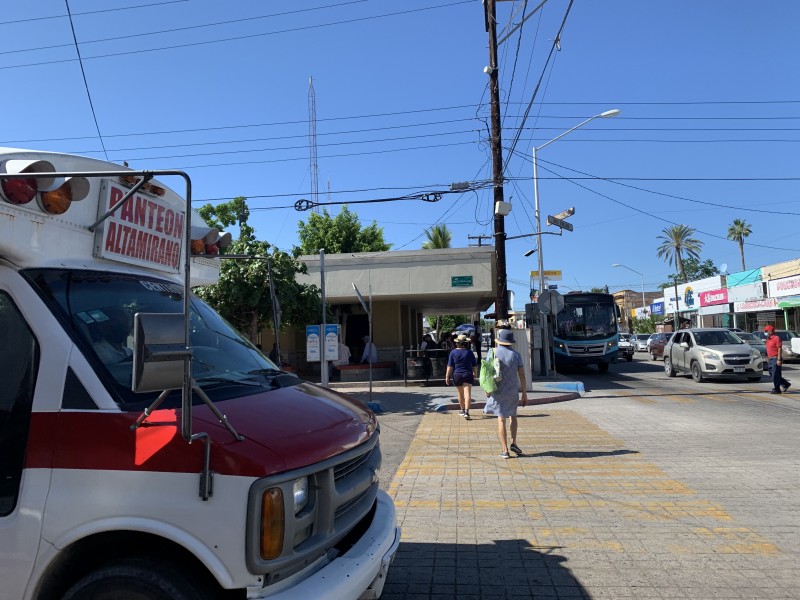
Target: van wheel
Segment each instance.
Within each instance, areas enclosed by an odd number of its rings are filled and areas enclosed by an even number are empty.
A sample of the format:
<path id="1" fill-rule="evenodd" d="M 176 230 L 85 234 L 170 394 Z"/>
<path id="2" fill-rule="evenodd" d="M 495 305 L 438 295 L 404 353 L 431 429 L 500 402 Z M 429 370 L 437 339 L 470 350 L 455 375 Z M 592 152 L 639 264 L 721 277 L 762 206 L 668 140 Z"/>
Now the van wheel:
<path id="1" fill-rule="evenodd" d="M 664 362 L 664 368 L 665 372 L 668 377 L 676 377 L 676 372 L 673 366 L 669 357 L 665 357 Z"/>
<path id="2" fill-rule="evenodd" d="M 86 575 L 67 591 L 61 600 L 214 600 L 216 596 L 197 580 L 180 572 L 170 565 L 150 560 L 140 559 L 128 559 L 104 566 Z"/>
<path id="3" fill-rule="evenodd" d="M 702 370 L 698 362 L 694 361 L 691 366 L 691 375 L 693 380 L 698 383 L 701 383 L 705 381 L 705 379 L 703 375 Z"/>

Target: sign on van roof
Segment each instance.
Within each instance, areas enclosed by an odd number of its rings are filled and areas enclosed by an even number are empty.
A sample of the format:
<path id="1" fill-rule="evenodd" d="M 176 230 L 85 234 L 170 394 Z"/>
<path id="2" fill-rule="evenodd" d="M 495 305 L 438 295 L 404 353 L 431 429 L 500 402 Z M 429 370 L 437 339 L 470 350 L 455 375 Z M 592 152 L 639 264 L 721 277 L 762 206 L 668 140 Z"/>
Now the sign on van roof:
<path id="1" fill-rule="evenodd" d="M 95 232 L 95 256 L 116 261 L 165 271 L 180 272 L 182 251 L 185 238 L 185 225 L 184 205 L 180 198 L 172 195 L 152 195 L 138 192 L 101 224 Z M 110 180 L 103 180 L 98 207 L 98 216 L 102 215 L 122 198 L 126 192 L 123 186 Z"/>

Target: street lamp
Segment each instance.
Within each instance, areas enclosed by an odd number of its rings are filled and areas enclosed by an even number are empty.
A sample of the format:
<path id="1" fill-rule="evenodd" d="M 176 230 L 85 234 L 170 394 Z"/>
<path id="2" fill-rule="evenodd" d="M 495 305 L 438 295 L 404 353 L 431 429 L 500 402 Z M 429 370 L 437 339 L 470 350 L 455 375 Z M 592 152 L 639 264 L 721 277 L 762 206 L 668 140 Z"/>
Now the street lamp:
<path id="1" fill-rule="evenodd" d="M 646 307 L 645 298 L 644 286 L 643 279 L 643 274 L 627 266 L 622 264 L 615 263 L 610 266 L 615 267 L 621 267 L 629 270 L 640 275 L 641 279 L 642 305 L 644 309 Z"/>
<path id="2" fill-rule="evenodd" d="M 538 185 L 537 152 L 552 143 L 597 118 L 604 118 L 616 116 L 620 113 L 620 109 L 611 109 L 588 118 L 552 139 L 537 147 L 533 145 L 532 152 L 534 195 L 534 204 L 537 236 L 536 234 L 538 261 L 538 284 L 539 294 L 544 290 L 544 266 L 542 244 L 541 218 L 540 213 Z M 549 348 L 548 322 L 547 315 L 543 313 L 543 349 Z M 543 350 L 544 356 L 543 367 L 546 373 L 550 373 L 550 355 L 549 351 Z"/>

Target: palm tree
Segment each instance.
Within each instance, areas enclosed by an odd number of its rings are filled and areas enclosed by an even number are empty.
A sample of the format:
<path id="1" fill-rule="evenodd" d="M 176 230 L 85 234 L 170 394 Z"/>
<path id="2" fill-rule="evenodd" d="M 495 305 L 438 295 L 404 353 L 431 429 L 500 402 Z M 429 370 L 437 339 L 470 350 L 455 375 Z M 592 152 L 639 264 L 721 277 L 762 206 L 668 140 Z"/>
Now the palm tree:
<path id="1" fill-rule="evenodd" d="M 451 248 L 452 234 L 444 223 L 439 225 L 434 225 L 429 229 L 425 230 L 427 241 L 422 244 L 422 249 L 442 249 Z"/>
<path id="2" fill-rule="evenodd" d="M 665 259 L 667 263 L 674 263 L 676 268 L 684 282 L 686 281 L 686 275 L 683 262 L 684 254 L 688 257 L 692 257 L 699 260 L 701 250 L 703 245 L 702 241 L 691 237 L 695 231 L 694 229 L 685 225 L 676 225 L 671 227 L 663 229 L 664 235 L 657 236 L 657 239 L 664 240 L 657 250 L 657 257 Z"/>
<path id="3" fill-rule="evenodd" d="M 744 246 L 744 239 L 749 236 L 752 232 L 751 226 L 744 220 L 740 219 L 734 219 L 733 223 L 729 226 L 727 234 L 727 239 L 738 242 L 742 264 L 742 271 L 746 270 L 743 246 Z"/>

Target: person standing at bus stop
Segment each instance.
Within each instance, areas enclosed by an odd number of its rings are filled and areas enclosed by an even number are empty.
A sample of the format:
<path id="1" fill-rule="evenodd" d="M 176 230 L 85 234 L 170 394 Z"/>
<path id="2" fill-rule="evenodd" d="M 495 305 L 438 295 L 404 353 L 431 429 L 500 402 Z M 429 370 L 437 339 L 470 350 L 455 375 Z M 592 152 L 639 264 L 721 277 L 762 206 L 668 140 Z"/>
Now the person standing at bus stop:
<path id="1" fill-rule="evenodd" d="M 449 385 L 452 380 L 456 388 L 460 409 L 460 413 L 466 420 L 470 420 L 471 390 L 474 380 L 477 361 L 474 354 L 470 348 L 470 339 L 465 335 L 459 335 L 456 341 L 457 347 L 449 354 L 445 376 L 445 384 Z"/>
<path id="2" fill-rule="evenodd" d="M 484 410 L 484 414 L 492 414 L 498 416 L 498 436 L 500 440 L 502 450 L 500 457 L 506 459 L 510 458 L 509 449 L 517 455 L 524 455 L 516 441 L 518 425 L 517 418 L 517 408 L 519 404 L 526 407 L 527 401 L 526 384 L 523 363 L 521 355 L 510 347 L 515 343 L 514 334 L 511 329 L 497 329 L 494 349 L 495 357 L 499 362 L 500 378 L 497 382 L 497 389 L 488 397 Z M 510 446 L 508 442 L 508 436 L 506 424 L 506 419 L 510 419 Z M 521 401 L 518 395 L 521 388 Z"/>
<path id="3" fill-rule="evenodd" d="M 780 394 L 788 390 L 791 385 L 789 381 L 783 378 L 782 373 L 782 341 L 779 336 L 775 334 L 775 328 L 771 325 L 764 326 L 764 331 L 767 335 L 766 344 L 769 368 L 773 383 L 773 389 L 769 392 L 775 394 Z"/>

